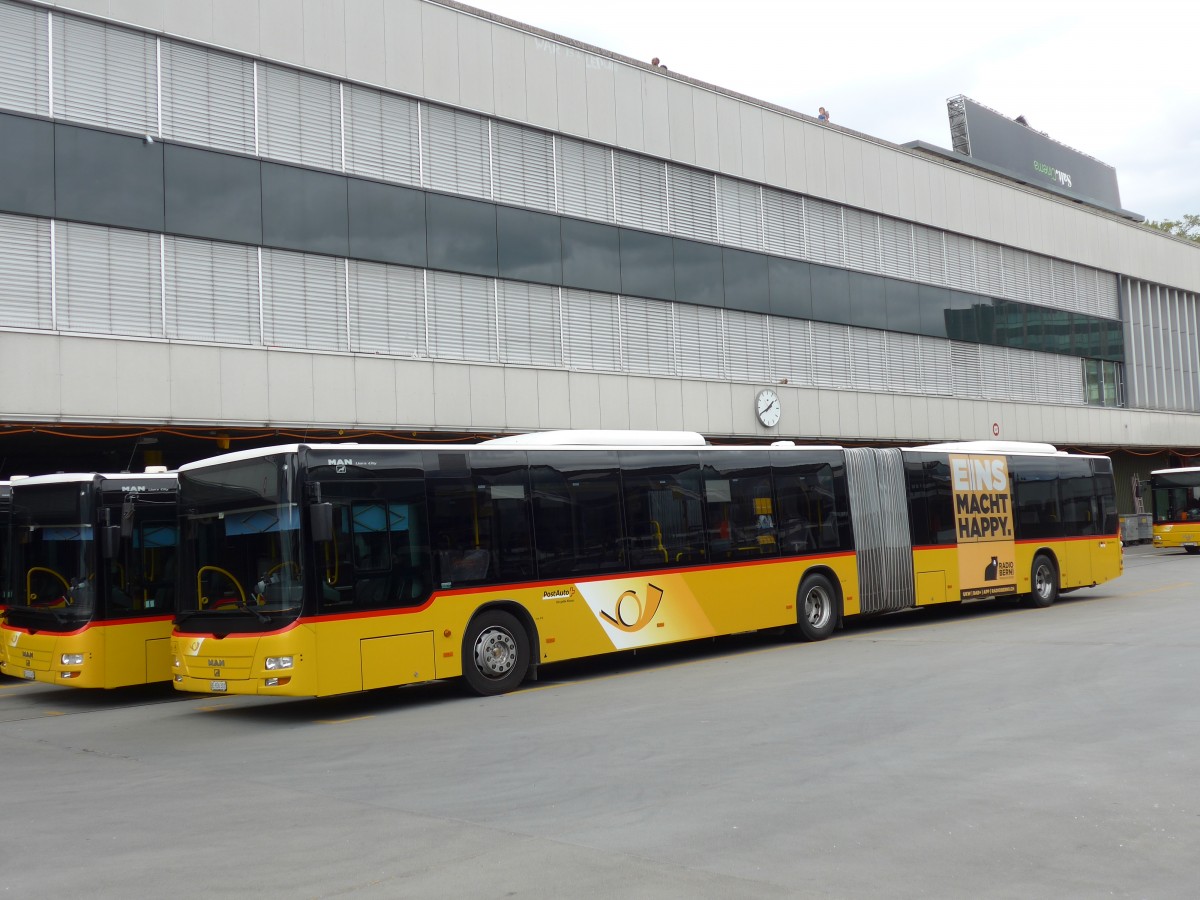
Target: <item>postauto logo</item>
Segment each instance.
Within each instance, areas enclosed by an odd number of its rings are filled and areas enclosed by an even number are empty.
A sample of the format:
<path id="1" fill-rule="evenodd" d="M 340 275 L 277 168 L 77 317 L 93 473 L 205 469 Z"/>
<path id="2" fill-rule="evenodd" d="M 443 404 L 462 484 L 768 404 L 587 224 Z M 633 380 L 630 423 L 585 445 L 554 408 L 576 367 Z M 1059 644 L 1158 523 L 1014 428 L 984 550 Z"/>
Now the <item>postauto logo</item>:
<path id="1" fill-rule="evenodd" d="M 1058 182 L 1060 186 L 1069 188 L 1072 187 L 1072 182 L 1071 175 L 1056 168 L 1035 160 L 1033 163 L 1035 170 L 1049 178 Z"/>

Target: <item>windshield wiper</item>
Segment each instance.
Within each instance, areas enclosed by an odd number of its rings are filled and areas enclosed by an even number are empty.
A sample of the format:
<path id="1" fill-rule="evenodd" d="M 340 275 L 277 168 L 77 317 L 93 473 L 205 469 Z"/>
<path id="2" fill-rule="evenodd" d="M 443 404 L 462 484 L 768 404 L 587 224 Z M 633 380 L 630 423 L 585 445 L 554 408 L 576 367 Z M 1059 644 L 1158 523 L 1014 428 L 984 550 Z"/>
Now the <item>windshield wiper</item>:
<path id="1" fill-rule="evenodd" d="M 234 608 L 241 610 L 243 610 L 252 614 L 257 618 L 260 623 L 266 624 L 271 621 L 267 615 L 252 607 L 248 603 L 244 602 L 239 604 Z"/>
<path id="2" fill-rule="evenodd" d="M 175 624 L 180 624 L 196 616 L 208 614 L 219 616 L 223 616 L 228 614 L 230 607 L 226 607 L 220 611 L 208 609 L 190 610 L 176 613 L 174 618 Z M 231 609 L 252 614 L 260 623 L 267 624 L 272 620 L 265 614 L 247 604 L 239 603 Z"/>

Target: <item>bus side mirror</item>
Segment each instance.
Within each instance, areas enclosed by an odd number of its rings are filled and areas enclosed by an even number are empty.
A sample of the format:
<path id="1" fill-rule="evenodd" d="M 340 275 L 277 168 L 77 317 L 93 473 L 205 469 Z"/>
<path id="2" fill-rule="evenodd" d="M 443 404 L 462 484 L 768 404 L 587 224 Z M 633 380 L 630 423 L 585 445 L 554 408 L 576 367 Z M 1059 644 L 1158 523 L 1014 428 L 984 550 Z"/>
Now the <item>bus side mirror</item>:
<path id="1" fill-rule="evenodd" d="M 117 557 L 122 537 L 122 526 L 102 526 L 100 533 L 101 546 L 100 547 L 102 556 L 106 559 L 113 559 Z"/>
<path id="2" fill-rule="evenodd" d="M 132 536 L 134 524 L 134 506 L 132 501 L 126 500 L 122 505 L 121 509 L 120 524 L 120 533 L 121 537 L 126 538 Z"/>
<path id="3" fill-rule="evenodd" d="M 328 542 L 333 540 L 333 504 L 328 502 L 314 504 L 310 507 L 311 525 L 312 536 L 314 541 L 320 543 Z"/>

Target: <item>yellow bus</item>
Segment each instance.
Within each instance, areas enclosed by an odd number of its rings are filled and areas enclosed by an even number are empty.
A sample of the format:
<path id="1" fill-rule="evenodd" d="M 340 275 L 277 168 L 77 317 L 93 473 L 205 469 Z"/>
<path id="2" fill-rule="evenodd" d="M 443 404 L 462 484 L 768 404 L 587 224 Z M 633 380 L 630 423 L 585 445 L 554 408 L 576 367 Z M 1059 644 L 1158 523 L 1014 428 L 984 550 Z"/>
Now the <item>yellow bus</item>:
<path id="1" fill-rule="evenodd" d="M 110 688 L 170 680 L 169 646 L 174 606 L 177 533 L 177 479 L 173 472 L 111 475 L 88 473 L 34 476 L 12 485 L 12 550 L 7 577 L 12 597 L 0 623 L 0 673 L 28 680 L 75 687 Z"/>
<path id="2" fill-rule="evenodd" d="M 458 677 L 480 695 L 510 691 L 545 664 L 612 652 L 762 629 L 785 629 L 804 640 L 826 639 L 845 618 L 981 597 L 1022 596 L 1033 606 L 1049 606 L 1062 591 L 1104 583 L 1123 570 L 1111 466 L 1108 458 L 1068 455 L 1046 445 L 951 444 L 911 449 L 708 445 L 700 435 L 683 432 L 546 432 L 465 445 L 416 446 L 292 445 L 230 454 L 180 467 L 181 581 L 172 652 L 176 688 L 203 693 L 320 696 Z"/>
<path id="3" fill-rule="evenodd" d="M 1151 488 L 1153 507 L 1153 546 L 1164 549 L 1181 548 L 1190 555 L 1200 552 L 1200 466 L 1151 471 Z"/>
<path id="4" fill-rule="evenodd" d="M 12 498 L 10 481 L 0 481 L 0 615 L 11 601 L 11 587 L 9 574 L 10 568 L 11 544 L 11 520 Z"/>

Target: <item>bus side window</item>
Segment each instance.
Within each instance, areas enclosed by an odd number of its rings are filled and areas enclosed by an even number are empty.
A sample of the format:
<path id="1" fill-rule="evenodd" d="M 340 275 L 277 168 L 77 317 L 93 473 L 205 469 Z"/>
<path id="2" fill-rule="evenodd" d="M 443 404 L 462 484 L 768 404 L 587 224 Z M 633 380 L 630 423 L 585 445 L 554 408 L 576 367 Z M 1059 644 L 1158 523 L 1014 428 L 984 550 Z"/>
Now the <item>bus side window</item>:
<path id="1" fill-rule="evenodd" d="M 469 453 L 476 499 L 477 539 L 473 550 L 474 561 L 463 559 L 467 565 L 483 566 L 483 553 L 487 554 L 488 581 L 505 582 L 525 580 L 533 577 L 534 572 L 530 490 L 527 454 L 522 451 L 490 451 Z"/>
<path id="2" fill-rule="evenodd" d="M 423 602 L 430 590 L 429 551 L 426 543 L 425 496 L 423 479 L 409 478 L 396 480 L 322 482 L 323 497 L 333 504 L 333 540 L 315 545 L 321 610 L 370 609 L 412 606 Z"/>
<path id="3" fill-rule="evenodd" d="M 846 537 L 844 504 L 839 502 L 837 483 L 831 462 L 811 462 L 789 465 L 780 459 L 773 473 L 779 512 L 779 529 L 783 555 L 799 555 L 815 552 L 841 549 Z"/>
<path id="4" fill-rule="evenodd" d="M 629 566 L 621 510 L 621 482 L 616 452 L 598 450 L 566 453 L 542 452 L 530 455 L 530 483 L 538 578 L 553 578 L 618 571 Z"/>
<path id="5" fill-rule="evenodd" d="M 697 564 L 706 560 L 705 529 L 698 454 L 681 453 L 664 464 L 661 454 L 652 454 L 635 451 L 620 451 L 626 529 L 630 540 L 631 564 L 635 567 L 655 568 Z"/>

